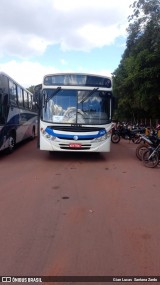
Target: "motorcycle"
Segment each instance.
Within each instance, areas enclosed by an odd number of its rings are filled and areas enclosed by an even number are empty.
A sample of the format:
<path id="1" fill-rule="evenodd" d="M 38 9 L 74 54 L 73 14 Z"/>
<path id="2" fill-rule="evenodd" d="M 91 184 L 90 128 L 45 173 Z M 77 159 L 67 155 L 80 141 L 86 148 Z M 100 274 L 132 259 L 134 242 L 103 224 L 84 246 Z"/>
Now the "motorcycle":
<path id="1" fill-rule="evenodd" d="M 149 146 L 157 147 L 158 143 L 159 145 L 159 140 L 157 134 L 154 134 L 149 136 L 141 135 L 140 135 L 139 139 L 139 143 L 140 143 L 138 147 L 136 149 L 136 157 L 140 160 L 142 160 L 143 152 L 147 150 Z"/>
<path id="2" fill-rule="evenodd" d="M 143 163 L 146 167 L 153 168 L 157 166 L 159 164 L 160 160 L 160 138 L 159 140 L 159 145 L 158 143 L 157 147 L 151 147 L 151 146 L 145 151 L 143 153 L 142 159 Z"/>
<path id="3" fill-rule="evenodd" d="M 112 133 L 111 138 L 112 143 L 119 143 L 120 139 L 120 134 L 118 130 L 116 129 L 112 129 Z"/>
<path id="4" fill-rule="evenodd" d="M 112 132 L 111 139 L 112 143 L 119 143 L 120 139 L 122 138 L 126 140 L 132 141 L 134 143 L 139 143 L 139 142 L 138 138 L 139 140 L 140 133 L 144 132 L 144 129 L 136 129 L 138 128 L 134 129 L 130 130 L 130 129 L 122 127 L 120 127 L 116 129 L 114 128 L 113 127 Z"/>

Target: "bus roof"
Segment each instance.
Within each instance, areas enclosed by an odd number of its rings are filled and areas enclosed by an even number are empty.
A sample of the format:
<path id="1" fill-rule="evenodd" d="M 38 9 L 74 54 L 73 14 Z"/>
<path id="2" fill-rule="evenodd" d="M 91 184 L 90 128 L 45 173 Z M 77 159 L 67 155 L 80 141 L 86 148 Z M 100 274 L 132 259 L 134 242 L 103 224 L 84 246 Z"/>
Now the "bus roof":
<path id="1" fill-rule="evenodd" d="M 106 78 L 110 78 L 110 80 L 112 76 L 110 76 L 99 74 L 88 73 L 74 72 L 60 72 L 56 73 L 50 73 L 45 75 L 44 78 L 45 76 L 49 76 L 53 75 L 51 76 L 58 75 L 83 75 L 88 76 L 86 75 L 93 76 L 94 76 Z"/>
<path id="2" fill-rule="evenodd" d="M 11 80 L 16 84 L 22 88 L 24 90 L 31 94 L 33 93 L 31 92 L 27 89 L 17 82 L 15 81 L 17 80 L 15 80 L 7 74 L 5 72 L 1 71 L 0 72 L 0 77 L 1 75 L 5 76 Z"/>

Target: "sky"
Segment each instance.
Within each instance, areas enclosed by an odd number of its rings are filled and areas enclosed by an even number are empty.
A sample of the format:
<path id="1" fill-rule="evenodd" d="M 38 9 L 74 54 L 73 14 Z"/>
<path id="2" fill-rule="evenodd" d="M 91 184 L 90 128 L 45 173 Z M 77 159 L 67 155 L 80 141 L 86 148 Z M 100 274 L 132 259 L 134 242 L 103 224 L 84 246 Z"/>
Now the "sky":
<path id="1" fill-rule="evenodd" d="M 0 0 L 0 70 L 6 73 L 20 84 L 26 88 L 41 83 L 44 75 L 52 73 L 67 72 L 72 72 L 89 73 L 103 75 L 111 75 L 118 66 L 126 46 L 126 42 L 127 34 L 126 29 L 128 25 L 128 16 L 132 14 L 130 6 L 134 0 L 42 0 Z"/>

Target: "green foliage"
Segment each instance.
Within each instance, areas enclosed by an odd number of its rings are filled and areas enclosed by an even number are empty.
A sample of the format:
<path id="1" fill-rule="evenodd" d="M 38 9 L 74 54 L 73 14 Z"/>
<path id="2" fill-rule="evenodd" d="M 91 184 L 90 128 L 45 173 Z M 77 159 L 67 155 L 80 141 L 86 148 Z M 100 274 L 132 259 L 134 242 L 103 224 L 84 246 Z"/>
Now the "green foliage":
<path id="1" fill-rule="evenodd" d="M 32 93 L 34 93 L 34 87 L 36 86 L 31 86 L 28 88 L 26 89 L 28 90 Z"/>
<path id="2" fill-rule="evenodd" d="M 141 118 L 160 118 L 160 90 L 159 86 L 160 78 L 160 4 L 159 0 L 139 0 L 134 2 L 132 6 L 133 10 L 133 14 L 129 18 L 128 36 L 127 41 L 127 46 L 118 68 L 114 72 L 114 91 L 119 103 L 118 108 L 118 114 L 128 119 L 133 119 L 137 120 Z"/>

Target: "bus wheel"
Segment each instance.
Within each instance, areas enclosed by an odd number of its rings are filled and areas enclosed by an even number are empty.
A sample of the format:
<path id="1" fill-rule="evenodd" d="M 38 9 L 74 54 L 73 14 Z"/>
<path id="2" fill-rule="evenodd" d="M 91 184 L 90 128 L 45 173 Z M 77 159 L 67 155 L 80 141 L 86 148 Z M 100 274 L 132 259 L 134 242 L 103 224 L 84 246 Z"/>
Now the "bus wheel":
<path id="1" fill-rule="evenodd" d="M 15 137 L 11 134 L 8 139 L 9 140 L 9 144 L 7 149 L 7 153 L 9 154 L 12 153 L 15 148 L 16 140 L 15 142 Z"/>
<path id="2" fill-rule="evenodd" d="M 31 140 L 34 140 L 35 138 L 35 127 L 32 128 Z"/>

